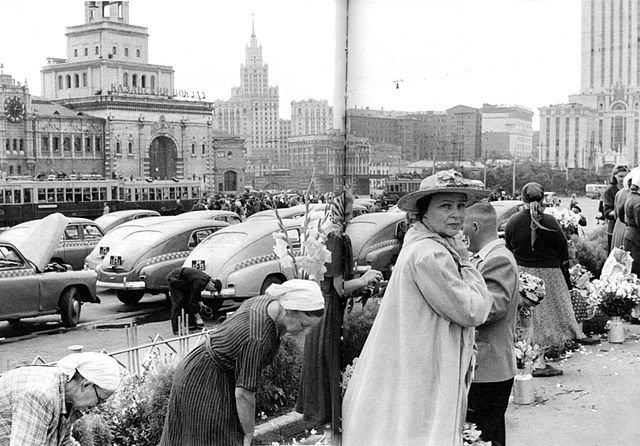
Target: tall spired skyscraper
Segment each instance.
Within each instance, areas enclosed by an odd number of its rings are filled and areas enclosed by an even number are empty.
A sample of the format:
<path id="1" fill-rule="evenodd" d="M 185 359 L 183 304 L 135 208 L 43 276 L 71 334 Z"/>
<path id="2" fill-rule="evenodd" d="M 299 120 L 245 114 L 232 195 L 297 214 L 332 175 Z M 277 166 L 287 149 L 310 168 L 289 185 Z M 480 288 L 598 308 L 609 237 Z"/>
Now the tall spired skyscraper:
<path id="1" fill-rule="evenodd" d="M 582 0 L 582 22 L 581 85 L 579 93 L 570 96 L 568 104 L 558 104 L 540 108 L 540 125 L 539 148 L 540 160 L 562 169 L 576 168 L 601 169 L 617 163 L 639 164 L 640 106 L 640 48 L 639 41 L 640 9 L 638 0 Z"/>
<path id="2" fill-rule="evenodd" d="M 280 134 L 278 87 L 269 87 L 268 65 L 263 63 L 262 46 L 258 44 L 255 32 L 255 25 L 252 21 L 252 32 L 246 50 L 245 63 L 240 66 L 240 87 L 232 87 L 230 100 L 225 101 L 219 100 L 214 103 L 214 114 L 216 123 L 219 129 L 234 135 L 245 137 L 247 151 L 247 171 L 256 176 L 261 176 L 286 165 L 286 140 Z"/>

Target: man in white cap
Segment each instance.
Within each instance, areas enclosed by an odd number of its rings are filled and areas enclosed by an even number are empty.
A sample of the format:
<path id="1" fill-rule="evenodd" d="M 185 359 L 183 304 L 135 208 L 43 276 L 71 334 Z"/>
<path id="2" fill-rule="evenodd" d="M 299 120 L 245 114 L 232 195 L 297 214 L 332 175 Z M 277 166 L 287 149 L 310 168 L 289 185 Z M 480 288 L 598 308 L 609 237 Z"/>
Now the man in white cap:
<path id="1" fill-rule="evenodd" d="M 27 446 L 57 446 L 80 445 L 70 434 L 70 429 L 74 422 L 84 414 L 80 411 L 100 405 L 113 394 L 117 388 L 120 380 L 120 369 L 117 361 L 107 354 L 89 352 L 69 354 L 53 366 L 25 366 L 14 369 L 0 376 L 0 446 L 16 445 Z"/>

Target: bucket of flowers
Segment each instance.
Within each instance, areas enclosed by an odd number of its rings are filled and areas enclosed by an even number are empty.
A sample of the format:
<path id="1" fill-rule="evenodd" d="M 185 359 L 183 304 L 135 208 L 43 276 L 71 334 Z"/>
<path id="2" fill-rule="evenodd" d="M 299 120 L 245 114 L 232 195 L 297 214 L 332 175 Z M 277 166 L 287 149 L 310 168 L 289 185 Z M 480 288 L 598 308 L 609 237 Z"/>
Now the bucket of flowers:
<path id="1" fill-rule="evenodd" d="M 518 330 L 516 337 L 515 345 L 516 361 L 518 370 L 518 374 L 514 377 L 514 382 L 513 391 L 515 404 L 531 404 L 535 401 L 535 397 L 533 385 L 533 377 L 532 373 L 538 362 L 544 358 L 545 349 L 536 344 L 531 344 L 530 340 L 522 330 Z"/>
<path id="2" fill-rule="evenodd" d="M 625 338 L 623 319 L 621 318 L 632 316 L 635 307 L 640 304 L 640 281 L 635 273 L 628 273 L 618 270 L 612 274 L 600 279 L 596 279 L 590 283 L 588 298 L 588 303 L 596 308 L 605 315 L 610 317 L 605 328 L 608 332 L 608 341 L 611 343 L 623 343 Z"/>

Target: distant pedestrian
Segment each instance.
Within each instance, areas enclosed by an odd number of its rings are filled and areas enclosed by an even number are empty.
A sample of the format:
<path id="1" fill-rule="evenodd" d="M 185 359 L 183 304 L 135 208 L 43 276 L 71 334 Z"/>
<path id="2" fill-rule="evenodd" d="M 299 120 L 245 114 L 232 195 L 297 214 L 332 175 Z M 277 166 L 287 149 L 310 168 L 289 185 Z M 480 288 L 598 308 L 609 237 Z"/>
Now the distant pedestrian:
<path id="1" fill-rule="evenodd" d="M 221 285 L 219 280 L 212 281 L 209 275 L 202 271 L 194 268 L 186 267 L 177 267 L 170 272 L 167 277 L 167 282 L 170 288 L 171 310 L 171 325 L 174 334 L 178 334 L 178 320 L 184 308 L 186 321 L 189 327 L 195 329 L 202 327 L 203 323 L 200 313 L 202 309 L 208 308 L 202 301 L 201 292 L 205 290 L 212 291 L 220 291 Z"/>
<path id="2" fill-rule="evenodd" d="M 107 202 L 104 202 L 103 210 L 103 214 L 101 215 L 105 215 L 109 213 L 110 211 L 110 207 L 109 207 Z"/>
<path id="3" fill-rule="evenodd" d="M 516 370 L 516 362 L 514 344 L 515 328 L 519 298 L 518 269 L 514 256 L 506 247 L 504 240 L 498 238 L 497 229 L 497 215 L 494 207 L 489 202 L 481 202 L 470 207 L 466 211 L 462 232 L 469 238 L 469 250 L 474 253 L 470 261 L 481 273 L 492 296 L 492 306 L 487 321 L 476 328 L 477 364 L 474 379 L 469 392 L 467 414 L 467 421 L 475 423 L 482 432 L 482 441 L 491 441 L 493 446 L 506 446 L 505 416 Z"/>
<path id="4" fill-rule="evenodd" d="M 177 199 L 176 202 L 176 206 L 173 211 L 173 214 L 176 215 L 182 214 L 184 211 L 183 206 L 180 199 Z"/>
<path id="5" fill-rule="evenodd" d="M 120 368 L 116 360 L 107 354 L 88 352 L 71 354 L 63 358 L 55 365 L 22 366 L 4 373 L 0 378 L 0 445 L 60 446 L 77 446 L 81 445 L 70 434 L 72 424 L 83 415 L 82 410 L 97 406 L 109 398 L 116 390 L 120 381 Z"/>

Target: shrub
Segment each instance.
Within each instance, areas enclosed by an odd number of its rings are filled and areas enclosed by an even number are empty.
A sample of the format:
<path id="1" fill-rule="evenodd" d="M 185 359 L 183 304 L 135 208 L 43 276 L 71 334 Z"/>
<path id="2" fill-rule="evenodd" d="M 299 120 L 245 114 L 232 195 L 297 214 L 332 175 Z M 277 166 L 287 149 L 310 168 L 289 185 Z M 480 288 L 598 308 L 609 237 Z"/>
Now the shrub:
<path id="1" fill-rule="evenodd" d="M 574 237 L 572 238 L 575 249 L 576 262 L 582 265 L 593 274 L 595 278 L 599 278 L 601 273 L 602 268 L 607 258 L 607 244 L 606 227 L 602 226 L 591 233 L 584 237 Z"/>
<path id="2" fill-rule="evenodd" d="M 356 304 L 350 312 L 345 313 L 345 318 L 343 336 L 344 339 L 343 346 L 342 369 L 353 362 L 354 358 L 359 357 L 374 320 L 377 314 L 381 302 L 380 298 L 371 299 L 363 306 Z"/>
<path id="3" fill-rule="evenodd" d="M 81 418 L 74 424 L 72 434 L 75 439 L 79 442 L 81 446 L 112 446 L 113 438 L 109 427 L 103 418 L 97 414 L 87 414 Z"/>
<path id="4" fill-rule="evenodd" d="M 256 394 L 256 410 L 258 414 L 263 413 L 267 416 L 277 415 L 293 407 L 297 398 L 302 360 L 302 350 L 298 341 L 293 337 L 287 336 L 282 339 L 280 347 L 271 364 L 262 371 L 261 378 Z"/>

